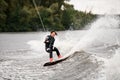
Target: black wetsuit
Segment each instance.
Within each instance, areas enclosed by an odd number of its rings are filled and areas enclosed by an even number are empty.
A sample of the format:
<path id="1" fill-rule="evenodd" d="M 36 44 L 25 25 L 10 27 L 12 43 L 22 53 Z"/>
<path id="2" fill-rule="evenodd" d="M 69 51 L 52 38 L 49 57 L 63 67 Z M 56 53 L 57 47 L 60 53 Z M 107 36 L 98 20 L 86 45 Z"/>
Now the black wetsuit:
<path id="1" fill-rule="evenodd" d="M 51 59 L 52 57 L 53 59 L 53 53 L 51 52 L 56 51 L 58 57 L 60 55 L 59 50 L 55 47 L 53 47 L 55 41 L 54 37 L 53 37 L 50 35 L 48 35 L 45 40 L 44 42 L 45 44 L 45 50 L 49 53 L 51 54 L 49 55 Z"/>

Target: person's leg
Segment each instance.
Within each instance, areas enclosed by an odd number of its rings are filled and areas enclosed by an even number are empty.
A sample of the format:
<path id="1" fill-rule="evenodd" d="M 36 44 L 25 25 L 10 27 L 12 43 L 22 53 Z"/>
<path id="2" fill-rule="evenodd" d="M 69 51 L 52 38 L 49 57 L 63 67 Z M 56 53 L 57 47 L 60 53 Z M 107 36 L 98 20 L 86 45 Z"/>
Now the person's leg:
<path id="1" fill-rule="evenodd" d="M 53 60 L 53 55 L 52 51 L 49 52 L 50 62 L 54 61 Z"/>
<path id="2" fill-rule="evenodd" d="M 47 47 L 46 50 L 49 54 L 50 62 L 54 61 L 53 60 L 53 55 L 52 50 L 47 50 Z"/>
<path id="3" fill-rule="evenodd" d="M 58 58 L 61 58 L 62 57 L 59 51 L 55 46 L 53 50 L 54 51 L 56 51 Z"/>

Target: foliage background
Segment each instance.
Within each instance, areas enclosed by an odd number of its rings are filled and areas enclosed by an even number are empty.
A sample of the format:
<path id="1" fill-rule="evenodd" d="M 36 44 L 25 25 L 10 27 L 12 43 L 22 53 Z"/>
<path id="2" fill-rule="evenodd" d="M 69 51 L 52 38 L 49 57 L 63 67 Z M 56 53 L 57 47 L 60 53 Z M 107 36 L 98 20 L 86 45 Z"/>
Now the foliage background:
<path id="1" fill-rule="evenodd" d="M 71 29 L 75 30 L 82 29 L 85 25 L 89 23 L 96 18 L 96 15 L 94 15 L 89 12 L 89 13 L 78 11 L 74 9 L 73 5 L 72 5 L 65 2 L 70 0 L 35 0 L 35 1 L 37 5 L 38 10 L 40 14 L 45 27 L 46 32 L 47 31 L 54 30 L 60 31 L 61 30 L 67 30 Z M 34 31 L 43 31 L 43 27 L 41 23 L 37 13 L 34 6 L 33 1 L 34 0 L 0 0 L 0 32 L 17 32 Z"/>

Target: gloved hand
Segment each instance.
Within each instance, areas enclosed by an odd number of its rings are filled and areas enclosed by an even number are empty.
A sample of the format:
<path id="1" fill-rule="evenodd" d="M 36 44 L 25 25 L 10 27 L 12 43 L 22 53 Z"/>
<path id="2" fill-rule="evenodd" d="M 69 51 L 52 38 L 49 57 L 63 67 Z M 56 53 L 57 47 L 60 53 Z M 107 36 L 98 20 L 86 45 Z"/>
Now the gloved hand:
<path id="1" fill-rule="evenodd" d="M 50 51 L 52 49 L 48 48 L 47 47 L 47 51 Z"/>

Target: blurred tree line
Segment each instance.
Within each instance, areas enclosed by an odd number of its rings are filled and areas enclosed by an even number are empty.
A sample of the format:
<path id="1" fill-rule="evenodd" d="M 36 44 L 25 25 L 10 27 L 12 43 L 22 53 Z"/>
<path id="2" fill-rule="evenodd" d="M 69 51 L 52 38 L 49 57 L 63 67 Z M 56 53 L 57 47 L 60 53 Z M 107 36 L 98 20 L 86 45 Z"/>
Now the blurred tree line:
<path id="1" fill-rule="evenodd" d="M 96 15 L 94 15 L 90 13 L 80 12 L 76 10 L 74 10 L 73 5 L 71 5 L 65 2 L 70 0 L 35 0 L 37 7 L 44 25 L 45 25 L 45 29 L 48 31 L 49 30 L 61 30 L 76 29 L 80 29 L 82 28 L 88 23 L 94 19 L 95 19 Z M 15 32 L 32 31 L 36 31 L 43 30 L 43 27 L 41 23 L 32 0 L 0 0 L 0 32 Z"/>

